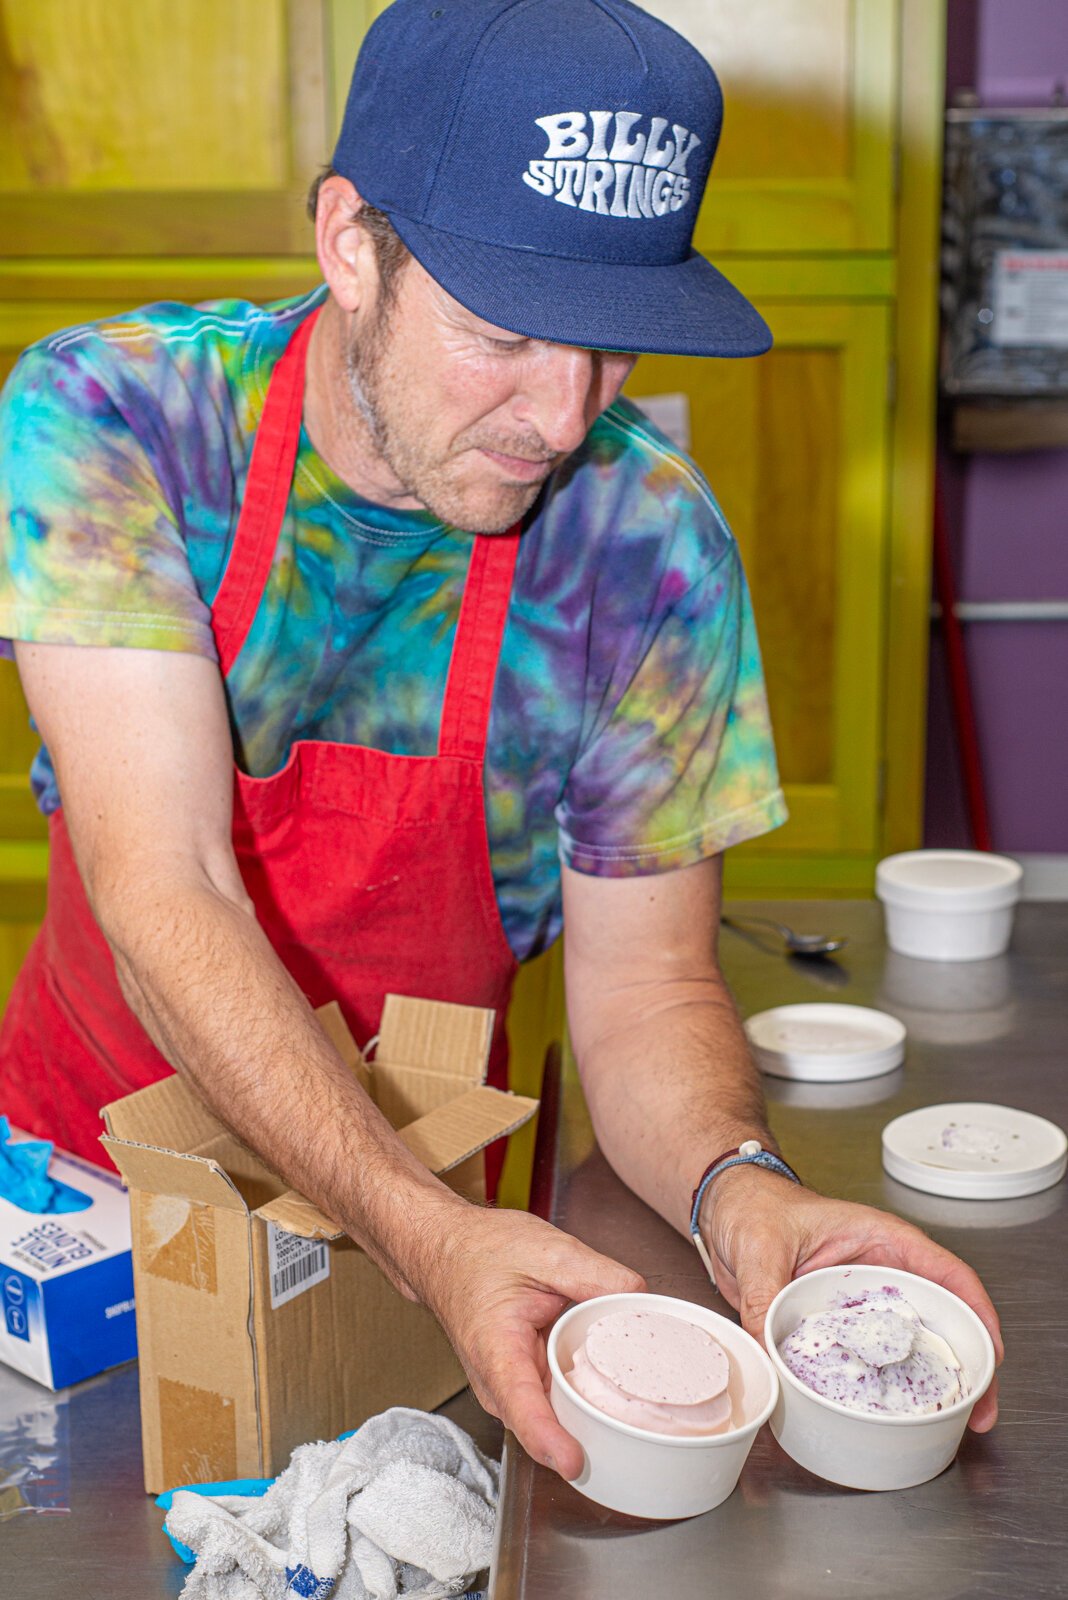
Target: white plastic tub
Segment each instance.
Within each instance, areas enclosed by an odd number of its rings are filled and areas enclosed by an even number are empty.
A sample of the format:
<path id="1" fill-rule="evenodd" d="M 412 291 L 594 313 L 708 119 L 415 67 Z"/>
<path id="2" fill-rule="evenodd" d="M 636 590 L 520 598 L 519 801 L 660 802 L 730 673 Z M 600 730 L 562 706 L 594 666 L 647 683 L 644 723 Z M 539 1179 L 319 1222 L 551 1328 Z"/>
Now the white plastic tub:
<path id="1" fill-rule="evenodd" d="M 866 1490 L 896 1490 L 924 1483 L 944 1470 L 955 1456 L 972 1409 L 992 1380 L 995 1362 L 992 1339 L 977 1314 L 960 1299 L 934 1282 L 897 1269 L 863 1265 L 823 1268 L 794 1279 L 774 1298 L 765 1321 L 765 1343 L 780 1380 L 780 1394 L 771 1418 L 771 1430 L 786 1453 L 806 1469 L 835 1484 Z M 807 1315 L 829 1309 L 840 1290 L 875 1290 L 887 1285 L 897 1286 L 915 1309 L 925 1325 L 949 1344 L 961 1366 L 969 1391 L 964 1398 L 938 1412 L 919 1415 L 886 1415 L 855 1410 L 816 1394 L 788 1370 L 777 1347 Z"/>
<path id="2" fill-rule="evenodd" d="M 560 1423 L 583 1447 L 586 1462 L 573 1487 L 599 1504 L 630 1515 L 655 1519 L 677 1519 L 702 1514 L 723 1502 L 734 1489 L 757 1432 L 770 1415 L 780 1391 L 774 1368 L 759 1344 L 736 1324 L 695 1303 L 649 1293 L 603 1296 L 571 1307 L 554 1325 L 547 1344 L 551 1378 L 550 1402 Z M 727 1352 L 732 1369 L 728 1388 L 739 1425 L 720 1435 L 679 1437 L 650 1432 L 606 1416 L 578 1393 L 565 1378 L 592 1322 L 616 1310 L 670 1313 L 709 1331 Z"/>
<path id="3" fill-rule="evenodd" d="M 921 850 L 888 857 L 877 865 L 876 894 L 884 906 L 888 944 L 894 952 L 915 958 L 940 961 L 968 961 L 989 959 L 1007 950 L 1023 871 L 1019 864 L 1008 858 L 981 852 L 946 850 Z"/>

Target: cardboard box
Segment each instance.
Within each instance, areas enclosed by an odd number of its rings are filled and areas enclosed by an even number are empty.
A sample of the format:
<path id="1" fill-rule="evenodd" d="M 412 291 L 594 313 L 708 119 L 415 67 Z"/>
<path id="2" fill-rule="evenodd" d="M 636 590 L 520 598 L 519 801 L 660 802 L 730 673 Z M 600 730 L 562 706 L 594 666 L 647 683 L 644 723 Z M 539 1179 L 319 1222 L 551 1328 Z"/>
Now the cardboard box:
<path id="1" fill-rule="evenodd" d="M 402 1298 L 365 1254 L 302 1196 L 289 1189 L 226 1130 L 179 1077 L 169 1077 L 103 1109 L 108 1135 L 102 1141 L 128 1184 L 132 1216 L 145 1486 L 153 1494 L 184 1483 L 275 1476 L 297 1444 L 334 1436 L 393 1404 L 432 1409 L 467 1382 L 445 1336 L 429 1312 Z M 493 1012 L 391 996 L 385 1002 L 374 1063 L 364 1063 L 335 1004 L 317 1013 L 327 1033 L 412 1152 L 458 1191 L 476 1200 L 485 1197 L 482 1149 L 533 1117 L 538 1102 L 485 1087 Z"/>
<path id="2" fill-rule="evenodd" d="M 63 1388 L 133 1358 L 137 1354 L 129 1208 L 118 1177 L 73 1156 L 57 1151 L 48 1166 L 49 1176 L 90 1198 L 91 1204 L 82 1210 L 56 1214 L 29 1212 L 0 1197 L 0 1360 L 51 1389 Z"/>

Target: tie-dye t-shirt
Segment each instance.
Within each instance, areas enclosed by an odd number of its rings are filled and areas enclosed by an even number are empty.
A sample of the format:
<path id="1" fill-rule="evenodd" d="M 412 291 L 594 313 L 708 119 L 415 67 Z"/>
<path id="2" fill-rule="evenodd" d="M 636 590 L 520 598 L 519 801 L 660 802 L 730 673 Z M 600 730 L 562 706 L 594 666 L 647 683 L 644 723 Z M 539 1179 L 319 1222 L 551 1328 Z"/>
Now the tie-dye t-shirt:
<path id="1" fill-rule="evenodd" d="M 682 867 L 776 826 L 784 819 L 754 624 L 736 545 L 699 471 L 629 403 L 620 399 L 596 422 L 585 443 L 550 479 L 524 526 L 492 707 L 484 778 L 492 869 L 504 930 L 521 960 L 546 946 L 560 927 L 559 862 L 601 877 L 645 874 Z M 295 325 L 326 291 L 263 308 L 233 300 L 196 308 L 167 303 L 56 335 L 27 351 L 7 384 L 0 413 L 0 637 L 13 639 L 183 651 L 215 658 L 210 613 L 235 531 L 253 442 L 271 372 Z M 471 539 L 425 513 L 390 511 L 364 501 L 338 479 L 302 434 L 288 511 L 259 611 L 227 684 L 237 759 L 255 777 L 275 772 L 296 740 L 329 740 L 410 755 L 433 754 Z M 61 803 L 52 764 L 42 748 L 31 775 L 46 813 Z"/>

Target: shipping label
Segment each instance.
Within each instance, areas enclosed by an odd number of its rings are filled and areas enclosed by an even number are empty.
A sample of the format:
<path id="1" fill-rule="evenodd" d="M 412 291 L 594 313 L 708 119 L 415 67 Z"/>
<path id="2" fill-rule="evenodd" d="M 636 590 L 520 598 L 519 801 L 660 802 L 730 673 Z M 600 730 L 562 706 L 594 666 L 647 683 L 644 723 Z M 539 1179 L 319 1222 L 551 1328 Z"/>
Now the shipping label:
<path id="1" fill-rule="evenodd" d="M 268 1222 L 268 1247 L 271 1308 L 275 1309 L 330 1277 L 329 1245 L 326 1241 L 304 1239 Z"/>

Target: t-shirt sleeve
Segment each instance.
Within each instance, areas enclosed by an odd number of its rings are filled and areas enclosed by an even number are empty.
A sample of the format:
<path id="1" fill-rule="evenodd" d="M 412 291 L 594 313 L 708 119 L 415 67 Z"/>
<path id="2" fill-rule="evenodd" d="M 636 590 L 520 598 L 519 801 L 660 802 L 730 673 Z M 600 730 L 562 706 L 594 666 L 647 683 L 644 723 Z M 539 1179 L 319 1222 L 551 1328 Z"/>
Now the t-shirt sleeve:
<path id="1" fill-rule="evenodd" d="M 90 336 L 58 338 L 30 349 L 19 361 L 0 398 L 0 649 L 10 656 L 12 640 L 175 650 L 216 658 L 209 614 L 193 579 L 181 530 L 179 495 L 167 492 L 166 432 L 157 398 L 136 392 L 122 373 L 120 359 Z"/>
<path id="2" fill-rule="evenodd" d="M 648 632 L 632 659 L 618 661 L 591 735 L 572 769 L 557 815 L 564 864 L 590 875 L 615 877 L 649 874 L 689 865 L 783 824 L 788 816 L 778 776 L 757 636 L 748 589 L 736 545 L 728 534 L 715 562 L 691 584 L 648 619 Z"/>

